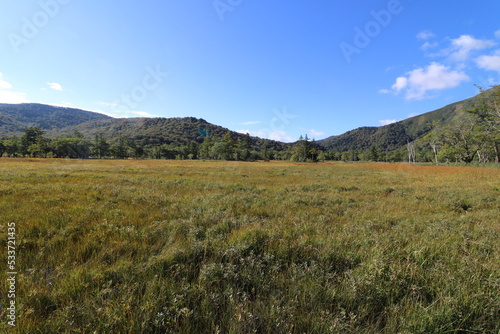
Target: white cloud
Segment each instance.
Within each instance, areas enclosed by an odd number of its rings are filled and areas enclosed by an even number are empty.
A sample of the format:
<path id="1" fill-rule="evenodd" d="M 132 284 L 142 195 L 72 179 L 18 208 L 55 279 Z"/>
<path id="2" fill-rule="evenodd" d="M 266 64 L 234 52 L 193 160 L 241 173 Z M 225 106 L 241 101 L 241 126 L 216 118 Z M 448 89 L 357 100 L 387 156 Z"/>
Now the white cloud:
<path id="1" fill-rule="evenodd" d="M 476 64 L 481 68 L 486 70 L 495 71 L 499 71 L 500 73 L 500 50 L 497 50 L 495 54 L 490 56 L 488 55 L 484 55 L 479 57 L 475 59 Z"/>
<path id="2" fill-rule="evenodd" d="M 43 101 L 36 102 L 38 103 L 57 107 L 68 108 L 76 108 L 73 104 L 72 104 L 68 102 L 55 103 Z M 81 108 L 77 108 L 78 109 L 84 110 L 86 109 Z M 93 110 L 85 110 L 87 111 L 91 111 Z"/>
<path id="3" fill-rule="evenodd" d="M 439 42 L 433 42 L 427 41 L 437 36 L 430 30 L 426 30 L 417 34 L 416 38 L 420 40 L 426 41 L 421 47 L 422 51 L 426 51 L 430 49 L 435 48 L 439 46 Z"/>
<path id="4" fill-rule="evenodd" d="M 398 122 L 398 120 L 392 120 L 388 119 L 386 120 L 380 120 L 379 122 L 381 126 L 383 126 L 391 124 Z"/>
<path id="5" fill-rule="evenodd" d="M 309 135 L 310 134 L 314 137 L 321 137 L 326 135 L 326 133 L 322 131 L 318 131 L 314 129 L 310 129 L 309 131 Z"/>
<path id="6" fill-rule="evenodd" d="M 29 101 L 26 97 L 26 93 L 21 93 L 6 91 L 0 90 L 0 103 L 16 104 L 25 103 L 29 103 Z"/>
<path id="7" fill-rule="evenodd" d="M 129 112 L 132 113 L 134 115 L 141 117 L 160 117 L 158 116 L 147 112 L 141 111 L 135 111 L 133 112 Z"/>
<path id="8" fill-rule="evenodd" d="M 8 89 L 12 88 L 12 85 L 10 83 L 3 80 L 2 79 L 3 75 L 4 74 L 0 73 L 0 89 Z"/>
<path id="9" fill-rule="evenodd" d="M 297 139 L 290 136 L 284 131 L 274 131 L 269 134 L 268 138 L 272 140 L 280 141 L 285 142 L 293 142 L 297 140 Z"/>
<path id="10" fill-rule="evenodd" d="M 425 30 L 417 34 L 417 39 L 423 40 L 427 40 L 431 38 L 435 37 L 435 35 L 432 31 L 428 30 Z"/>
<path id="11" fill-rule="evenodd" d="M 108 107 L 117 108 L 121 107 L 121 105 L 117 103 L 103 102 L 97 102 L 96 104 L 101 106 Z"/>
<path id="12" fill-rule="evenodd" d="M 126 110 L 128 111 L 114 111 L 110 112 L 100 111 L 95 111 L 114 118 L 130 118 L 141 117 L 148 118 L 157 117 L 161 117 L 161 116 L 142 111 L 130 111 Z"/>
<path id="13" fill-rule="evenodd" d="M 428 66 L 424 68 L 419 68 L 406 73 L 405 76 L 398 77 L 392 88 L 395 93 L 405 92 L 405 98 L 409 100 L 415 100 L 425 98 L 428 91 L 437 90 L 441 90 L 455 87 L 464 81 L 471 80 L 464 72 L 453 70 L 449 67 L 438 63 L 433 62 Z"/>
<path id="14" fill-rule="evenodd" d="M 433 43 L 429 42 L 425 42 L 421 47 L 422 50 L 426 51 L 430 49 L 435 48 L 439 46 L 439 43 L 435 42 Z"/>
<path id="15" fill-rule="evenodd" d="M 476 39 L 471 35 L 462 35 L 458 38 L 451 40 L 452 46 L 449 50 L 444 50 L 445 53 L 450 52 L 449 56 L 451 60 L 462 62 L 462 61 L 466 61 L 469 57 L 471 52 L 477 50 L 481 50 L 489 48 L 495 46 L 497 43 L 493 41 Z"/>
<path id="16" fill-rule="evenodd" d="M 296 139 L 290 136 L 284 131 L 269 131 L 265 129 L 254 131 L 253 131 L 246 129 L 239 129 L 241 130 L 236 130 L 236 132 L 244 134 L 249 134 L 252 136 L 274 140 L 284 142 L 294 142 L 298 139 Z"/>
<path id="17" fill-rule="evenodd" d="M 240 123 L 242 125 L 253 125 L 260 124 L 263 122 L 259 121 L 250 121 L 246 122 Z"/>
<path id="18" fill-rule="evenodd" d="M 105 107 L 113 110 L 107 111 L 98 111 L 98 112 L 114 118 L 125 118 L 144 117 L 146 118 L 163 117 L 161 116 L 142 111 L 120 110 L 120 109 L 126 107 L 116 102 L 110 102 L 100 101 L 95 103 L 100 106 Z"/>
<path id="19" fill-rule="evenodd" d="M 500 83 L 500 79 L 498 78 L 490 77 L 489 76 L 486 80 L 488 84 L 488 85 L 493 86 L 499 85 Z"/>
<path id="20" fill-rule="evenodd" d="M 61 85 L 62 84 L 56 83 L 51 83 L 47 82 L 47 84 L 51 89 L 59 91 L 63 91 L 63 89 Z"/>
<path id="21" fill-rule="evenodd" d="M 394 90 L 399 92 L 400 91 L 408 86 L 408 79 L 405 77 L 398 77 L 396 80 L 395 84 L 391 87 Z"/>
<path id="22" fill-rule="evenodd" d="M 26 97 L 26 93 L 13 92 L 9 90 L 13 87 L 12 86 L 9 82 L 3 80 L 3 75 L 4 74 L 0 73 L 0 103 L 16 104 L 23 103 L 29 103 L 29 101 Z"/>

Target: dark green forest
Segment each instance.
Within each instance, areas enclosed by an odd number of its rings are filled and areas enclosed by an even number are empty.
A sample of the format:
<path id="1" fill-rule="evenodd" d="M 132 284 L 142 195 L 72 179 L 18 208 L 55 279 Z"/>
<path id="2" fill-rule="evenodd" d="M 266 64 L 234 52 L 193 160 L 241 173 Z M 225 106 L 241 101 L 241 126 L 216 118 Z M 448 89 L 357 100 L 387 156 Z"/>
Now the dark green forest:
<path id="1" fill-rule="evenodd" d="M 382 127 L 362 127 L 340 135 L 317 141 L 305 135 L 294 143 L 284 143 L 237 133 L 195 117 L 177 118 L 142 118 L 116 119 L 92 112 L 34 104 L 22 105 L 0 105 L 0 157 L 70 158 L 81 159 L 97 158 L 126 159 L 197 159 L 247 161 L 264 160 L 288 160 L 298 162 L 339 161 L 430 162 L 439 163 L 500 163 L 500 90 L 497 86 L 487 90 L 482 89 L 476 97 L 452 104 L 438 110 Z"/>

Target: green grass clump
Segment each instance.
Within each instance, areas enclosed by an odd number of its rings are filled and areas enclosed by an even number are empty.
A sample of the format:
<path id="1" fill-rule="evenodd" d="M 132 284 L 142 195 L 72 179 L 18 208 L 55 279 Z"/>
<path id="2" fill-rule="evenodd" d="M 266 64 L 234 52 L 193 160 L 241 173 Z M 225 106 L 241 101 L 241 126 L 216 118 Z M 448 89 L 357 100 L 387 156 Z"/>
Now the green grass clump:
<path id="1" fill-rule="evenodd" d="M 498 333 L 500 329 L 500 197 L 499 169 L 408 166 L 396 164 L 352 164 L 224 163 L 185 161 L 28 160 L 0 159 L 0 224 L 6 240 L 8 222 L 15 222 L 17 229 L 17 326 L 14 330 L 7 325 L 5 308 L 1 309 L 0 331 L 23 333 Z M 7 284 L 1 284 L 2 304 L 7 300 Z M 4 249 L 0 261 L 7 263 L 7 253 Z"/>

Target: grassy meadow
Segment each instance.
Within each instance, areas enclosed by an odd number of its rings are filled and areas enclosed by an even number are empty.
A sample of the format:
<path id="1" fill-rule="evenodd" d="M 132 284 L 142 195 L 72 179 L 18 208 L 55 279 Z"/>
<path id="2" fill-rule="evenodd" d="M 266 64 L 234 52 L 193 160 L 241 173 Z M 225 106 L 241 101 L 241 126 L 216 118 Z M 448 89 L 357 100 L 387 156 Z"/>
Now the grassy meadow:
<path id="1" fill-rule="evenodd" d="M 429 167 L 400 164 L 297 164 L 277 162 L 255 163 L 188 161 L 2 159 L 0 163 L 0 223 L 3 239 L 0 255 L 0 291 L 1 311 L 0 332 L 27 333 L 492 333 L 500 333 L 500 169 L 461 167 Z M 17 327 L 7 325 L 7 248 L 7 224 L 16 223 L 17 309 Z"/>

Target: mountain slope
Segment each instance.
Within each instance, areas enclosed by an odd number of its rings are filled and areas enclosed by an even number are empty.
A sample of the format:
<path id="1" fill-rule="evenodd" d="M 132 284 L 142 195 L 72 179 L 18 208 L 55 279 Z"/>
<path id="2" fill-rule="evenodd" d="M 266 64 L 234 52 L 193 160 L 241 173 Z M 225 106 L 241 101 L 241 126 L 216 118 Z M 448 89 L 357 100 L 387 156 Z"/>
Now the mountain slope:
<path id="1" fill-rule="evenodd" d="M 121 137 L 125 137 L 130 141 L 143 146 L 151 145 L 166 144 L 183 145 L 193 141 L 201 143 L 208 134 L 219 138 L 229 131 L 233 138 L 243 138 L 245 135 L 231 131 L 226 128 L 209 123 L 204 120 L 191 117 L 181 118 L 114 118 L 97 113 L 78 109 L 58 107 L 40 104 L 0 104 L 0 139 L 9 138 L 15 135 L 19 136 L 23 134 L 23 130 L 30 127 L 37 127 L 45 131 L 45 136 L 49 138 L 68 137 L 78 132 L 91 141 L 98 134 L 102 134 L 105 139 L 112 143 L 116 142 Z M 288 144 L 275 141 L 268 140 L 268 149 L 281 150 Z M 251 141 L 254 146 L 261 146 L 264 139 L 252 137 Z"/>
<path id="2" fill-rule="evenodd" d="M 103 134 L 104 138 L 111 143 L 115 142 L 122 136 L 137 144 L 144 145 L 172 144 L 183 145 L 193 141 L 201 143 L 208 134 L 219 137 L 230 131 L 234 138 L 243 138 L 243 135 L 219 126 L 211 124 L 204 120 L 191 117 L 181 118 L 138 118 L 118 119 L 92 112 L 70 108 L 64 108 L 38 104 L 0 104 L 0 139 L 22 134 L 22 130 L 29 127 L 37 127 L 45 130 L 46 136 L 50 138 L 73 135 L 77 131 L 88 139 L 93 139 L 98 134 Z M 465 111 L 469 108 L 480 98 L 488 98 L 498 87 L 497 87 L 486 91 L 475 97 L 451 104 L 439 109 L 395 123 L 380 127 L 361 127 L 338 136 L 333 136 L 316 142 L 326 149 L 342 152 L 352 150 L 366 150 L 373 146 L 386 150 L 394 150 L 402 147 L 409 141 L 415 140 L 427 134 L 432 130 L 433 122 L 438 122 L 442 125 L 448 125 L 463 117 Z M 291 146 L 289 144 L 268 140 L 268 148 L 274 150 L 282 150 Z M 252 137 L 252 145 L 261 145 L 264 139 Z"/>
<path id="3" fill-rule="evenodd" d="M 67 127 L 56 131 L 48 131 L 47 136 L 52 137 L 71 134 L 77 131 L 84 135 L 85 138 L 91 139 L 98 134 L 103 134 L 104 138 L 112 142 L 123 136 L 133 142 L 143 145 L 172 144 L 180 145 L 195 141 L 199 143 L 203 142 L 205 137 L 209 135 L 218 137 L 222 137 L 228 131 L 232 133 L 233 138 L 243 138 L 245 135 L 231 131 L 229 129 L 209 123 L 203 119 L 191 117 L 183 118 L 141 118 L 111 119 L 87 122 L 74 126 Z M 276 141 L 269 141 L 269 146 L 277 148 L 282 148 L 284 144 Z M 259 138 L 253 137 L 252 142 L 263 141 Z"/>
<path id="4" fill-rule="evenodd" d="M 44 130 L 52 130 L 59 129 L 80 124 L 85 122 L 111 119 L 111 117 L 101 114 L 73 108 L 68 108 L 39 104 L 0 104 L 0 137 L 9 137 L 13 135 L 18 135 L 22 133 L 23 129 L 31 127 L 37 127 Z"/>
<path id="5" fill-rule="evenodd" d="M 448 125 L 461 118 L 466 110 L 472 106 L 478 98 L 488 98 L 491 94 L 493 90 L 489 90 L 478 96 L 448 105 L 442 108 L 410 118 L 389 125 L 378 127 L 363 127 L 350 131 L 338 136 L 334 136 L 318 141 L 325 149 L 338 151 L 359 150 L 366 150 L 373 146 L 388 150 L 393 150 L 404 146 L 408 141 L 412 141 L 423 136 L 431 131 L 433 122 L 440 122 L 441 125 Z"/>

